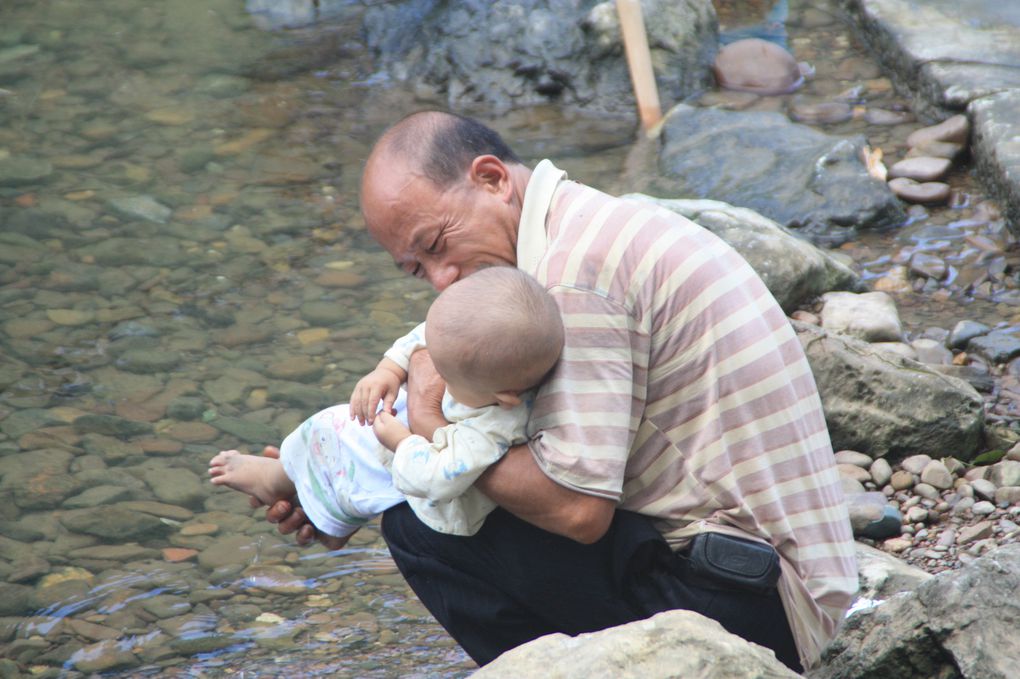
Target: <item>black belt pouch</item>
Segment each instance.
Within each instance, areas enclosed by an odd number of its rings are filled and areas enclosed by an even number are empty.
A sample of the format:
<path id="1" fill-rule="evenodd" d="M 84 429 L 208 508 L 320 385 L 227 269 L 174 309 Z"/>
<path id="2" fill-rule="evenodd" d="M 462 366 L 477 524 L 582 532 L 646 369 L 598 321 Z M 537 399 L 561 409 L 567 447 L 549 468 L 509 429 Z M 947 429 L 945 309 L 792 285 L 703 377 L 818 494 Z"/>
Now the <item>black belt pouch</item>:
<path id="1" fill-rule="evenodd" d="M 779 557 L 776 551 L 769 545 L 717 532 L 703 532 L 693 538 L 686 556 L 688 573 L 696 578 L 708 580 L 719 584 L 763 594 L 767 594 L 775 589 L 781 573 Z"/>

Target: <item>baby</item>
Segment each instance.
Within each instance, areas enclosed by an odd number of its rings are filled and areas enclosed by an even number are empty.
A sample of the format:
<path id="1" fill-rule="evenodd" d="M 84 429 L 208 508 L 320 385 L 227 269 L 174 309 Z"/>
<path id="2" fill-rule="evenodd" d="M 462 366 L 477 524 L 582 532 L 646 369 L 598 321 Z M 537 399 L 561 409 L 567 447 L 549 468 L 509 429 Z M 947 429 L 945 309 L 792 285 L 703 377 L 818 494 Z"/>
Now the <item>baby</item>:
<path id="1" fill-rule="evenodd" d="M 313 415 L 283 441 L 279 459 L 222 451 L 209 462 L 213 485 L 226 485 L 268 503 L 295 496 L 317 530 L 344 540 L 371 518 L 406 499 L 421 520 L 440 533 L 473 535 L 496 505 L 473 486 L 474 481 L 512 446 L 523 443 L 534 389 L 553 368 L 563 347 L 563 325 L 556 304 L 536 280 L 513 267 L 485 268 L 447 287 L 430 307 L 426 321 L 393 345 L 375 369 L 356 384 L 350 405 L 337 405 Z M 426 346 L 437 371 L 447 384 L 441 408 L 449 424 L 436 430 L 431 440 L 412 434 L 406 423 L 406 398 L 402 390 L 411 353 Z"/>

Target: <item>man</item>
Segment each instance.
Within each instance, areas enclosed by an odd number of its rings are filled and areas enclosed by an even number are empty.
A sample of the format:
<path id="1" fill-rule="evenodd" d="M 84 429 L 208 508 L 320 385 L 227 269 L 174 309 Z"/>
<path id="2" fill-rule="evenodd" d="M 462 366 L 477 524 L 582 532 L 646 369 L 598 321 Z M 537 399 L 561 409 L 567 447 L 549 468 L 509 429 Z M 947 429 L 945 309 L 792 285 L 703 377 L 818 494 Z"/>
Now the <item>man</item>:
<path id="1" fill-rule="evenodd" d="M 385 512 L 382 531 L 402 573 L 426 606 L 479 664 L 487 663 L 505 650 L 547 633 L 593 631 L 680 607 L 700 612 L 745 638 L 773 649 L 782 662 L 797 670 L 813 664 L 839 624 L 857 584 L 852 538 L 816 387 L 796 336 L 761 280 L 729 246 L 691 222 L 663 209 L 616 199 L 569 180 L 547 160 L 528 170 L 493 131 L 468 118 L 430 111 L 405 118 L 382 136 L 366 162 L 360 202 L 369 231 L 406 273 L 426 279 L 438 290 L 484 266 L 518 266 L 535 276 L 555 298 L 563 316 L 567 342 L 559 364 L 540 391 L 529 424 L 530 443 L 512 449 L 476 483 L 500 507 L 471 538 L 444 536 L 427 529 L 404 504 Z M 754 589 L 693 573 L 685 552 L 700 533 L 739 536 L 778 553 L 783 571 L 778 586 Z M 424 351 L 417 354 L 411 367 L 408 388 L 411 429 L 426 436 L 444 424 L 439 404 L 442 389 Z M 303 518 L 284 504 L 269 511 L 285 533 L 297 529 Z"/>

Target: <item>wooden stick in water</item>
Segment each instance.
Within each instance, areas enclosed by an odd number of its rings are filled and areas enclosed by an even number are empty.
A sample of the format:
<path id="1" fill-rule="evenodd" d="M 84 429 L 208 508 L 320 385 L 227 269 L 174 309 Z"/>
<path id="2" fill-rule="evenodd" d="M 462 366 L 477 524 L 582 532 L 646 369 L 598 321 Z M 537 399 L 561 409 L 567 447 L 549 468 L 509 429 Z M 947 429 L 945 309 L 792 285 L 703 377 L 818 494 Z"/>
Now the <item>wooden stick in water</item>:
<path id="1" fill-rule="evenodd" d="M 647 133 L 658 123 L 662 115 L 641 8 L 640 0 L 615 0 L 619 18 L 628 65 L 643 129 Z"/>

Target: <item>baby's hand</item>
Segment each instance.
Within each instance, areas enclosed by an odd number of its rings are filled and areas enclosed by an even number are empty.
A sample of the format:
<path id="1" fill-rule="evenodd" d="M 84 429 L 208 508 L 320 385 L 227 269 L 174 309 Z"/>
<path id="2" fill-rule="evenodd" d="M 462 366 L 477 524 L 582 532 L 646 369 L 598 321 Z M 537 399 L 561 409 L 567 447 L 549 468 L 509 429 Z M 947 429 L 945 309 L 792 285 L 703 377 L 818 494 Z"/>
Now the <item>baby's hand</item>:
<path id="1" fill-rule="evenodd" d="M 378 367 L 360 380 L 355 387 L 350 400 L 351 419 L 357 419 L 361 425 L 374 423 L 380 399 L 383 403 L 383 410 L 388 413 L 394 412 L 393 407 L 403 380 L 399 375 L 386 368 Z"/>
<path id="2" fill-rule="evenodd" d="M 393 452 L 401 441 L 413 434 L 402 422 L 388 412 L 383 411 L 378 413 L 373 425 L 373 430 L 380 443 Z"/>

